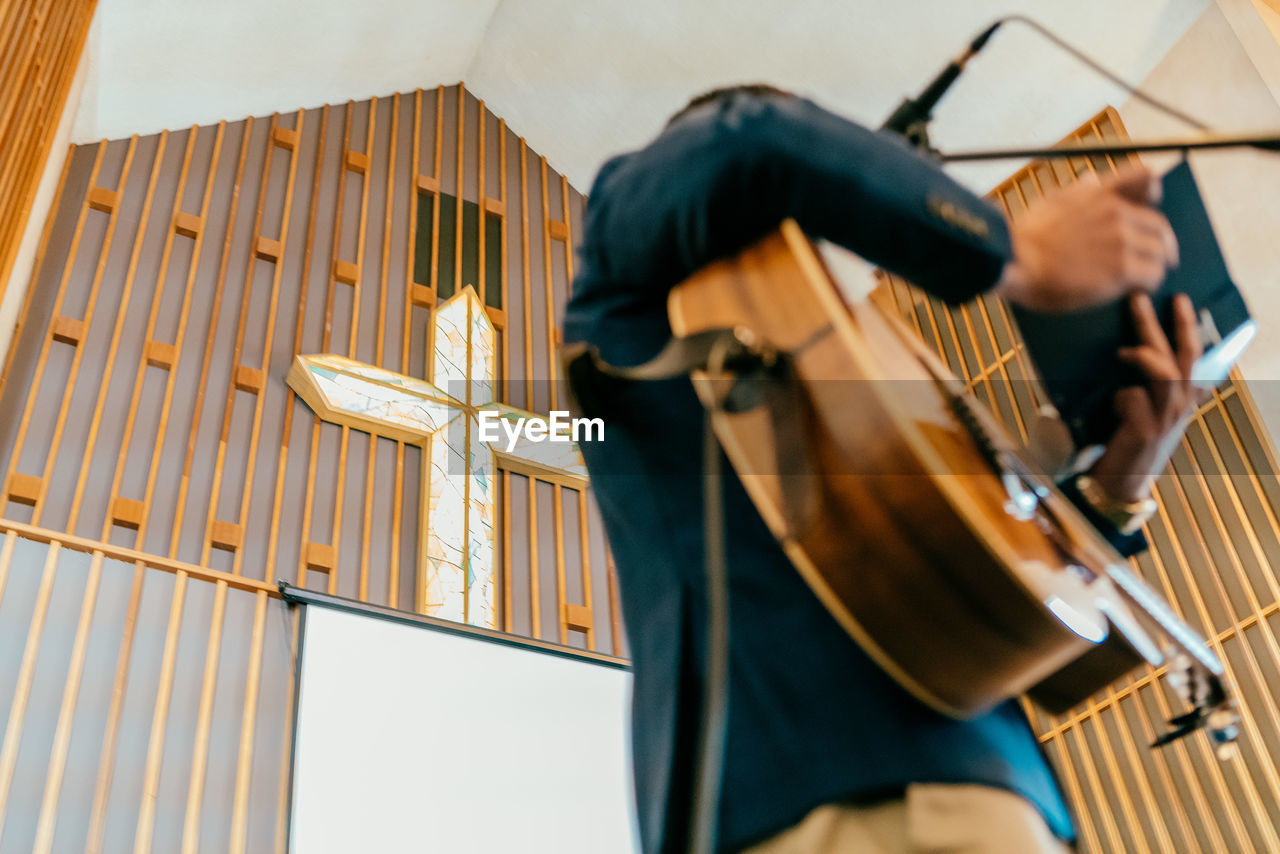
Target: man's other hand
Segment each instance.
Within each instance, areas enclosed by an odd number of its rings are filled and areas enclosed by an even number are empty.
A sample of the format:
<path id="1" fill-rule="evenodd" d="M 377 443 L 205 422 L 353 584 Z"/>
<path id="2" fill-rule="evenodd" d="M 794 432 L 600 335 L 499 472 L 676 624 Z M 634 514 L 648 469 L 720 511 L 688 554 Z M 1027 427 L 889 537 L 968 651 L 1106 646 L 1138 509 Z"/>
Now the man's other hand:
<path id="1" fill-rule="evenodd" d="M 1161 180 L 1143 167 L 1128 167 L 1102 180 L 1089 176 L 1048 194 L 1010 226 L 1014 258 L 1008 263 L 995 292 L 1029 309 L 1044 311 L 1068 311 L 1085 308 L 1117 298 L 1130 291 L 1152 291 L 1163 281 L 1166 271 L 1178 263 L 1177 241 L 1166 218 L 1151 207 L 1160 200 Z"/>
<path id="2" fill-rule="evenodd" d="M 1174 299 L 1176 349 L 1171 346 L 1161 326 L 1149 296 L 1134 293 L 1130 302 L 1140 344 L 1119 350 L 1120 359 L 1138 368 L 1146 378 L 1146 385 L 1125 387 L 1116 393 L 1114 403 L 1120 424 L 1104 452 L 1091 469 L 1090 475 L 1112 499 L 1129 502 L 1143 500 L 1148 496 L 1152 479 L 1162 471 L 1179 442 L 1188 422 L 1204 394 L 1191 383 L 1192 368 L 1202 352 L 1193 306 L 1187 295 L 1181 294 Z"/>

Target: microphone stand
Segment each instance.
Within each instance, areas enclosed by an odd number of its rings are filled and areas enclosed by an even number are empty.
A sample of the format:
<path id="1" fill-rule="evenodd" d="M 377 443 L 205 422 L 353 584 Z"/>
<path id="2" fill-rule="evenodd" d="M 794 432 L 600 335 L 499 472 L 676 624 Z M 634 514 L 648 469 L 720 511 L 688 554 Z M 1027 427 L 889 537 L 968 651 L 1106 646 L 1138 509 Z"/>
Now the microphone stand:
<path id="1" fill-rule="evenodd" d="M 943 152 L 930 149 L 926 152 L 943 163 L 983 161 L 1010 159 L 1057 159 L 1075 157 L 1130 154 L 1149 152 L 1206 150 L 1239 147 L 1249 147 L 1265 151 L 1280 152 L 1280 134 L 1246 134 L 1245 135 L 1205 136 L 1147 141 L 1123 140 L 1046 148 L 1027 147 L 953 152 Z"/>

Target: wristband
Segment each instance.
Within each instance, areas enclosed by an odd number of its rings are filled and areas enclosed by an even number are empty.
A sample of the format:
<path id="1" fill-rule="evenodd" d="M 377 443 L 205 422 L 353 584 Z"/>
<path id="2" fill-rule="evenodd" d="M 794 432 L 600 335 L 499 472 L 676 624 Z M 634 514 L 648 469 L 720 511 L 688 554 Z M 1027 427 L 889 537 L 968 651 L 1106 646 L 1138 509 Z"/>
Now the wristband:
<path id="1" fill-rule="evenodd" d="M 1101 516 L 1113 525 L 1120 534 L 1127 536 L 1136 532 L 1154 515 L 1159 507 L 1153 497 L 1131 502 L 1118 500 L 1109 495 L 1095 480 L 1087 475 L 1080 475 L 1076 480 L 1077 489 L 1086 502 Z"/>

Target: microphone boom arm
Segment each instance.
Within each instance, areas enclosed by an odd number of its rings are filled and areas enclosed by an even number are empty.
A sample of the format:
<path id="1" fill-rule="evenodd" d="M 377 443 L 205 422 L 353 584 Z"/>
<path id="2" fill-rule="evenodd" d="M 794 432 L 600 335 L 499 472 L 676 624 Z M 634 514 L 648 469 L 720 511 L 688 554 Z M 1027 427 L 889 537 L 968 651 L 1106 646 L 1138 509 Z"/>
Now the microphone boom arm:
<path id="1" fill-rule="evenodd" d="M 1280 134 L 1247 134 L 1243 135 L 1205 136 L 1146 141 L 1116 141 L 1047 148 L 1014 148 L 951 152 L 933 152 L 933 156 L 943 162 L 966 162 L 1011 159 L 1057 159 L 1073 157 L 1128 154 L 1168 151 L 1186 151 L 1239 147 L 1249 147 L 1265 151 L 1280 151 Z"/>

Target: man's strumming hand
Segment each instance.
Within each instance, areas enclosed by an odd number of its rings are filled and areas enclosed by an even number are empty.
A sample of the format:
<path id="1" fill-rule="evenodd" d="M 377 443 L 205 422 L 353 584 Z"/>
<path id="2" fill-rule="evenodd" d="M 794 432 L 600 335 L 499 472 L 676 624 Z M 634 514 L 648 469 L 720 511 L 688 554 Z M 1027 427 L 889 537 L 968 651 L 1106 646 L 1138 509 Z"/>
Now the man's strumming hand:
<path id="1" fill-rule="evenodd" d="M 1044 311 L 1071 311 L 1106 302 L 1131 291 L 1153 291 L 1163 280 L 1166 271 L 1178 263 L 1177 241 L 1166 218 L 1151 207 L 1160 198 L 1160 180 L 1143 167 L 1129 167 L 1102 180 L 1088 176 L 1066 187 L 1052 191 L 1010 225 L 1013 255 L 996 287 L 996 293 L 1026 308 Z"/>

